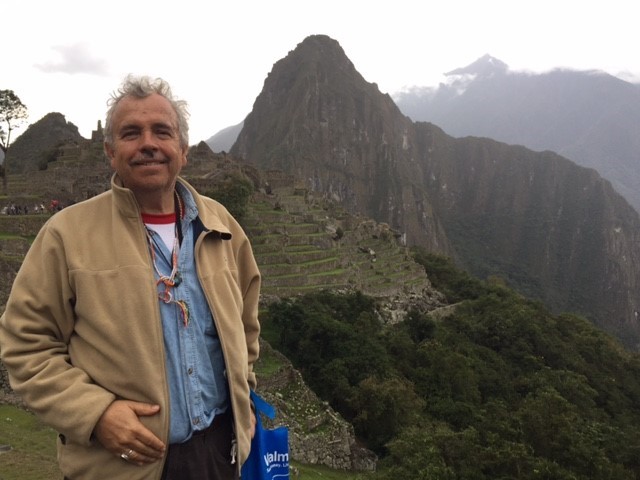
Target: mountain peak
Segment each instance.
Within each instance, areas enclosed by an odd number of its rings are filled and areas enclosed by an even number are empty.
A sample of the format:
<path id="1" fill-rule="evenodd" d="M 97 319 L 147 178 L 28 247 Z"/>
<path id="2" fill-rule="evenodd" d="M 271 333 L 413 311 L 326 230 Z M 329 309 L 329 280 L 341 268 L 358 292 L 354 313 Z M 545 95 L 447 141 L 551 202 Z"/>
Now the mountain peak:
<path id="1" fill-rule="evenodd" d="M 491 76 L 495 74 L 504 74 L 508 69 L 508 65 L 500 60 L 488 54 L 486 54 L 467 66 L 453 70 L 445 74 L 446 76 L 459 75 L 476 75 L 482 77 Z"/>
<path id="2" fill-rule="evenodd" d="M 355 73 L 355 68 L 338 41 L 324 34 L 315 34 L 307 37 L 301 42 L 297 46 L 294 51 L 290 52 L 288 56 L 281 60 L 278 64 L 288 63 L 296 69 L 302 68 L 314 71 L 319 68 L 319 65 L 323 65 L 327 68 L 345 69 L 346 72 Z"/>

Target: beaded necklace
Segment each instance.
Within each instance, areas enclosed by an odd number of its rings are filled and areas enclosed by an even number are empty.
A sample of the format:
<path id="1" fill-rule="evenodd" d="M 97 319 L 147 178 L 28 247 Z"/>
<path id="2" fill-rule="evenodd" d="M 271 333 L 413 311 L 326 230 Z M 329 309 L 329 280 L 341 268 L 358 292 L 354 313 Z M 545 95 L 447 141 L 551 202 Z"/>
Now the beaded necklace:
<path id="1" fill-rule="evenodd" d="M 187 328 L 190 318 L 188 304 L 183 300 L 177 300 L 173 298 L 172 290 L 174 286 L 180 285 L 181 280 L 178 268 L 178 259 L 179 249 L 182 237 L 180 222 L 184 215 L 183 207 L 181 198 L 177 191 L 175 192 L 176 204 L 176 216 L 175 227 L 176 231 L 171 255 L 172 265 L 172 269 L 169 276 L 162 274 L 157 264 L 154 243 L 150 233 L 149 228 L 145 229 L 149 244 L 152 261 L 155 270 L 158 276 L 156 283 L 157 288 L 161 283 L 164 287 L 164 290 L 158 294 L 158 298 L 166 304 L 173 303 L 180 309 L 183 325 Z"/>

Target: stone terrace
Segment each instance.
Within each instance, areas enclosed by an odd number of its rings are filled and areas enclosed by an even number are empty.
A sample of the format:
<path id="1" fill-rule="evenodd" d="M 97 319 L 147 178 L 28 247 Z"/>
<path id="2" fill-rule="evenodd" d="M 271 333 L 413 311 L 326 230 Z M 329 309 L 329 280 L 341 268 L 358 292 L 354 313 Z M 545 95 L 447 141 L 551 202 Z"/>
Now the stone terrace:
<path id="1" fill-rule="evenodd" d="M 407 249 L 399 244 L 396 233 L 383 224 L 346 214 L 336 203 L 315 196 L 296 183 L 292 177 L 278 172 L 262 172 L 248 171 L 225 155 L 203 150 L 204 145 L 192 148 L 193 159 L 183 173 L 200 190 L 215 190 L 216 180 L 226 171 L 247 173 L 258 188 L 250 202 L 247 216 L 241 220 L 252 242 L 263 277 L 263 294 L 265 298 L 290 296 L 318 289 L 355 290 L 380 298 L 400 298 L 428 296 L 432 293 L 423 268 L 412 260 Z M 84 147 L 71 146 L 62 150 L 62 155 L 45 170 L 10 177 L 10 201 L 28 206 L 43 203 L 46 207 L 54 197 L 64 204 L 84 199 L 108 189 L 111 171 L 96 142 L 88 142 Z M 25 215 L 0 215 L 0 305 L 5 303 L 11 283 L 30 242 L 51 214 L 31 214 Z"/>

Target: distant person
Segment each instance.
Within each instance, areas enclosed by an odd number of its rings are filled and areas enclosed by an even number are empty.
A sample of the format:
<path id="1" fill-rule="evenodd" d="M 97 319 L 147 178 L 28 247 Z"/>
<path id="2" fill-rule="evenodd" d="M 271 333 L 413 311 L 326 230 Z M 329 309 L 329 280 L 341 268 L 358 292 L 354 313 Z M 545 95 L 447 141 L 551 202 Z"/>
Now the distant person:
<path id="1" fill-rule="evenodd" d="M 54 214 L 39 232 L 18 273 L 0 323 L 0 351 L 14 390 L 32 411 L 59 432 L 58 453 L 60 469 L 67 479 L 146 479 L 238 479 L 241 465 L 248 455 L 255 425 L 248 391 L 256 385 L 253 366 L 258 357 L 260 276 L 249 240 L 237 222 L 221 204 L 200 195 L 178 175 L 186 163 L 189 141 L 186 103 L 174 98 L 165 80 L 129 76 L 111 98 L 106 118 L 104 149 L 114 171 L 110 190 Z"/>

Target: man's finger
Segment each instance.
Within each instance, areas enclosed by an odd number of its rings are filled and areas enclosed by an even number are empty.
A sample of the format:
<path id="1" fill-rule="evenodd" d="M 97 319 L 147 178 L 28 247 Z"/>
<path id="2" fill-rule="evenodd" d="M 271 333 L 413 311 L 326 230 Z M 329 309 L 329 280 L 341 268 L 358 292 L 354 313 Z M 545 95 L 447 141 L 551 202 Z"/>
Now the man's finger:
<path id="1" fill-rule="evenodd" d="M 138 402 L 128 401 L 127 404 L 138 416 L 151 416 L 157 414 L 160 410 L 160 406 L 158 405 L 151 404 Z"/>

